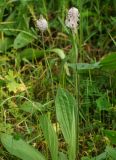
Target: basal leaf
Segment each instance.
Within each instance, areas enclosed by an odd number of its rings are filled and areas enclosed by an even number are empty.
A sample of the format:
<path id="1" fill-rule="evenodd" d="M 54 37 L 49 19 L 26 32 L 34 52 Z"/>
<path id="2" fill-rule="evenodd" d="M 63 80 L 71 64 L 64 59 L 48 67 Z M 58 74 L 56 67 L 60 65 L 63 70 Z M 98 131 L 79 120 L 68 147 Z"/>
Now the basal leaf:
<path id="1" fill-rule="evenodd" d="M 27 46 L 28 44 L 33 42 L 34 38 L 34 37 L 31 33 L 27 32 L 20 32 L 17 36 L 14 41 L 14 48 L 17 49 Z"/>
<path id="2" fill-rule="evenodd" d="M 48 144 L 49 149 L 51 154 L 52 160 L 58 160 L 58 141 L 57 136 L 53 127 L 50 120 L 47 115 L 42 115 L 40 118 L 40 124 L 45 138 Z"/>
<path id="3" fill-rule="evenodd" d="M 116 160 L 116 149 L 110 146 L 107 146 L 105 151 L 108 155 L 108 156 L 112 158 L 112 160 Z"/>
<path id="4" fill-rule="evenodd" d="M 56 98 L 55 101 L 56 110 L 57 118 L 60 124 L 64 137 L 67 142 L 69 142 L 69 140 L 71 136 L 71 131 L 72 123 L 73 113 L 75 105 L 75 100 L 73 96 L 71 95 L 70 94 L 70 93 L 61 88 L 59 88 L 57 92 Z"/>
<path id="5" fill-rule="evenodd" d="M 61 128 L 63 134 L 65 139 L 66 143 L 68 143 L 68 154 L 69 160 L 75 159 L 76 157 L 76 140 L 77 136 L 76 138 L 77 126 L 77 108 L 75 98 L 67 91 L 61 88 L 59 88 L 57 92 L 56 98 L 55 100 L 56 112 L 57 118 Z"/>
<path id="6" fill-rule="evenodd" d="M 95 157 L 90 159 L 91 160 L 106 160 L 108 158 L 106 152 L 104 152 L 99 155 Z"/>
<path id="7" fill-rule="evenodd" d="M 31 48 L 27 48 L 25 49 L 20 52 L 18 52 L 18 55 L 22 61 L 23 58 L 25 58 L 29 60 L 33 60 L 35 58 L 39 58 L 43 56 L 44 56 L 44 51 L 43 51 L 36 49 Z"/>
<path id="8" fill-rule="evenodd" d="M 38 151 L 28 144 L 23 140 L 21 139 L 17 139 L 15 138 L 11 135 L 6 134 L 2 134 L 1 137 L 1 141 L 4 146 L 10 153 L 11 154 L 23 160 L 45 160 L 44 156 Z"/>

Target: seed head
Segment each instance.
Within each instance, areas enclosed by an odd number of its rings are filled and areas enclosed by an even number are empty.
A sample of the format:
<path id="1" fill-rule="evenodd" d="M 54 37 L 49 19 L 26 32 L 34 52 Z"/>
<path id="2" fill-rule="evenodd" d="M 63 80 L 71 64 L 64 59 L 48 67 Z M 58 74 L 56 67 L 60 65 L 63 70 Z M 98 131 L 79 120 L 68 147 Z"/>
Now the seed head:
<path id="1" fill-rule="evenodd" d="M 71 7 L 73 8 L 69 9 L 65 22 L 66 26 L 73 30 L 73 31 L 77 31 L 76 30 L 78 26 L 79 18 L 80 15 L 78 9 L 74 7 Z"/>
<path id="2" fill-rule="evenodd" d="M 48 26 L 48 23 L 46 19 L 42 17 L 44 16 L 41 15 L 39 19 L 39 20 L 36 21 L 37 26 L 41 32 L 45 32 L 43 31 L 47 30 Z"/>

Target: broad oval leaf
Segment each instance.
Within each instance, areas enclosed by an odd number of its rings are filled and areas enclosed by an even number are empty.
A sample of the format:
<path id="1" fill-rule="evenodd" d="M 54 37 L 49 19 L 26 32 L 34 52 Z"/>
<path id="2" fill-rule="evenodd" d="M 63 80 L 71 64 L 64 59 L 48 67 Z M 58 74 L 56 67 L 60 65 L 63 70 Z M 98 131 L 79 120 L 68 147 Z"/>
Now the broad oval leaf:
<path id="1" fill-rule="evenodd" d="M 15 138 L 11 135 L 6 134 L 2 134 L 1 137 L 1 141 L 4 146 L 10 153 L 11 154 L 23 160 L 45 160 L 44 156 L 38 151 L 28 144 L 23 140 L 21 139 L 17 139 Z"/>
<path id="2" fill-rule="evenodd" d="M 55 101 L 56 110 L 57 118 L 60 124 L 65 140 L 68 142 L 70 141 L 71 133 L 72 124 L 73 118 L 73 114 L 75 106 L 76 105 L 74 97 L 67 91 L 63 90 L 65 89 L 59 88 L 57 92 L 56 98 Z"/>
<path id="3" fill-rule="evenodd" d="M 107 146 L 105 152 L 106 152 L 108 156 L 112 158 L 112 160 L 116 160 L 116 149 L 110 146 Z"/>
<path id="4" fill-rule="evenodd" d="M 57 118 L 59 122 L 62 132 L 64 136 L 64 138 L 66 142 L 67 144 L 68 142 L 68 156 L 69 160 L 75 159 L 76 157 L 76 144 L 78 128 L 77 129 L 78 122 L 77 118 L 78 114 L 78 110 L 75 99 L 69 92 L 61 88 L 59 88 L 57 92 L 56 98 L 55 100 L 56 112 Z"/>
<path id="5" fill-rule="evenodd" d="M 44 56 L 44 51 L 42 50 L 35 49 L 31 48 L 27 48 L 23 50 L 18 53 L 18 55 L 22 61 L 23 58 L 25 58 L 29 60 L 31 60 L 35 58 L 39 58 L 43 56 Z"/>
<path id="6" fill-rule="evenodd" d="M 30 43 L 32 43 L 35 37 L 35 36 L 28 32 L 20 32 L 17 36 L 14 41 L 14 48 L 17 49 L 24 47 Z"/>

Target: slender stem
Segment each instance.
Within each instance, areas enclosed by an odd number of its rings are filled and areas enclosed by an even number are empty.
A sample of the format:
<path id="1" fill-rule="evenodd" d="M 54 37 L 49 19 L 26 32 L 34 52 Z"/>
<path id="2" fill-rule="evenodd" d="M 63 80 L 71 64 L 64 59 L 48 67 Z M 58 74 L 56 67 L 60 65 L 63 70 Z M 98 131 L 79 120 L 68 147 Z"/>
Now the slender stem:
<path id="1" fill-rule="evenodd" d="M 76 115 L 75 116 L 77 125 L 76 123 L 76 135 L 77 135 L 76 139 L 77 139 L 76 143 L 76 147 L 77 153 L 76 152 L 77 156 L 76 159 L 78 159 L 79 149 L 79 75 L 77 71 L 78 70 L 74 71 L 74 77 L 75 89 L 75 93 L 77 104 L 77 108 L 75 108 L 75 111 Z M 75 65 L 78 61 L 78 52 L 77 41 L 76 34 L 75 33 L 71 33 L 73 34 L 73 50 L 74 48 L 73 55 L 73 63 L 75 63 Z"/>
<path id="2" fill-rule="evenodd" d="M 54 89 L 53 80 L 51 68 L 48 61 L 45 50 L 44 38 L 43 31 L 42 34 L 42 43 L 44 51 L 45 62 L 46 68 L 47 69 L 48 67 L 50 75 L 52 83 L 52 93 L 54 97 Z"/>

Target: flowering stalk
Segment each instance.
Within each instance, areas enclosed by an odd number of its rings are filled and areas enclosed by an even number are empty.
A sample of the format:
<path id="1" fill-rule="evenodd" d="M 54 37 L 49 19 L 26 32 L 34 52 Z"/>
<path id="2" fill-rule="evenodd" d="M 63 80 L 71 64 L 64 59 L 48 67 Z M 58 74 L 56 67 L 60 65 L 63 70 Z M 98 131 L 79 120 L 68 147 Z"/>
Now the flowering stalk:
<path id="1" fill-rule="evenodd" d="M 42 43 L 44 51 L 44 56 L 45 60 L 46 64 L 45 62 L 46 68 L 47 69 L 48 67 L 50 75 L 52 83 L 52 92 L 54 96 L 54 93 L 53 80 L 51 69 L 47 58 L 45 49 L 44 38 L 44 33 L 47 29 L 48 31 L 48 23 L 46 19 L 42 17 L 44 16 L 40 15 L 40 18 L 37 20 L 36 21 L 37 28 L 41 31 L 42 39 Z"/>
<path id="2" fill-rule="evenodd" d="M 36 19 L 36 24 L 37 28 L 41 31 L 42 37 L 42 43 L 44 51 L 44 55 L 46 62 L 47 65 L 48 61 L 46 55 L 44 41 L 44 34 L 43 34 L 48 28 L 48 23 L 46 19 L 42 17 L 44 16 L 40 15 L 40 17 L 37 21 Z M 47 66 L 46 67 L 47 69 Z"/>
<path id="3" fill-rule="evenodd" d="M 72 55 L 72 63 L 77 63 L 78 58 L 78 54 L 77 39 L 77 32 L 79 20 L 80 15 L 78 9 L 74 7 L 71 8 L 71 10 L 70 8 L 66 17 L 65 23 L 67 27 L 71 29 L 72 33 L 72 46 L 73 50 Z M 77 107 L 75 107 L 75 118 L 77 123 L 76 124 L 75 128 L 76 132 L 75 130 L 76 134 L 76 149 L 75 154 L 78 154 L 76 155 L 78 156 L 75 155 L 76 159 L 78 159 L 79 147 L 79 75 L 77 71 L 77 69 L 74 73 L 75 90 L 75 92 L 77 103 Z"/>

